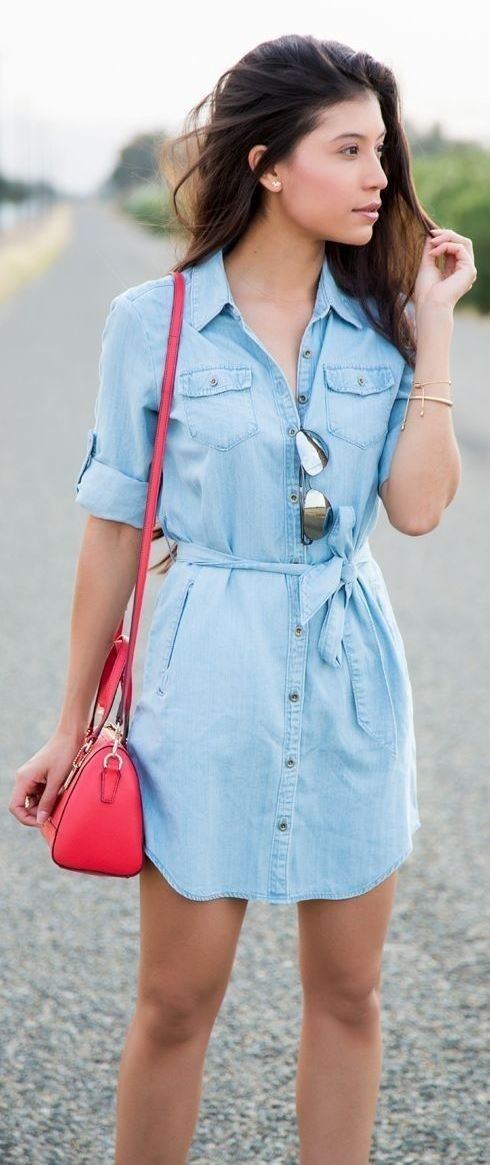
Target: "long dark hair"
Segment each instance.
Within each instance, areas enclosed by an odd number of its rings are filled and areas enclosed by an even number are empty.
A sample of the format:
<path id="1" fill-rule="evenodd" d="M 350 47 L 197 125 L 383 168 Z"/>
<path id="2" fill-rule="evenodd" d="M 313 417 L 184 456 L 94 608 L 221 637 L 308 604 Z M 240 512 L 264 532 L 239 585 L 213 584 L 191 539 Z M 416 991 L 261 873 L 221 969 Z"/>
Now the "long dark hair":
<path id="1" fill-rule="evenodd" d="M 220 248 L 228 250 L 237 243 L 255 216 L 264 214 L 264 190 L 259 177 L 293 152 L 301 138 L 314 130 L 327 108 L 369 93 L 376 94 L 386 129 L 383 165 L 389 183 L 383 192 L 383 211 L 368 243 L 360 247 L 325 239 L 325 253 L 336 283 L 348 294 L 358 299 L 374 329 L 393 343 L 411 366 L 415 366 L 416 342 L 410 311 L 405 310 L 412 293 L 426 237 L 435 222 L 423 211 L 413 184 L 409 145 L 401 122 L 399 90 L 392 70 L 369 55 L 334 40 L 322 41 L 311 35 L 291 34 L 260 43 L 220 76 L 212 91 L 191 109 L 184 122 L 184 133 L 163 143 L 158 160 L 159 173 L 170 185 L 174 213 L 188 247 L 183 256 L 170 270 L 180 271 L 205 259 Z M 259 143 L 267 146 L 253 171 L 248 163 L 249 149 Z M 152 569 L 164 574 L 172 562 L 169 555 Z M 183 187 L 181 205 L 176 200 Z M 198 124 L 204 110 L 204 124 Z M 374 300 L 374 313 L 368 299 Z"/>

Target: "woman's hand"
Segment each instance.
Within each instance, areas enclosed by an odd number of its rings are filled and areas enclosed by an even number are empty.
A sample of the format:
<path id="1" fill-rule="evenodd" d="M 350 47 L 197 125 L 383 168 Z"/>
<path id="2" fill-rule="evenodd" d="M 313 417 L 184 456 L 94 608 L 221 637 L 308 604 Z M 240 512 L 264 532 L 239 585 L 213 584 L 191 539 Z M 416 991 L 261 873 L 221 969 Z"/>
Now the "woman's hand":
<path id="1" fill-rule="evenodd" d="M 412 296 L 416 311 L 442 307 L 452 309 L 461 297 L 469 291 L 476 279 L 477 271 L 474 262 L 473 247 L 471 239 L 464 237 L 449 229 L 434 228 L 431 235 L 427 237 Z M 440 271 L 435 262 L 436 256 L 445 256 L 444 272 Z"/>
<path id="2" fill-rule="evenodd" d="M 58 791 L 69 771 L 73 760 L 85 737 L 85 731 L 77 728 L 72 731 L 56 730 L 44 746 L 17 770 L 14 787 L 8 809 L 23 825 L 36 826 L 40 824 L 37 820 L 37 812 L 41 810 L 48 816 L 55 804 Z M 27 794 L 30 798 L 30 807 L 26 809 L 24 801 Z"/>

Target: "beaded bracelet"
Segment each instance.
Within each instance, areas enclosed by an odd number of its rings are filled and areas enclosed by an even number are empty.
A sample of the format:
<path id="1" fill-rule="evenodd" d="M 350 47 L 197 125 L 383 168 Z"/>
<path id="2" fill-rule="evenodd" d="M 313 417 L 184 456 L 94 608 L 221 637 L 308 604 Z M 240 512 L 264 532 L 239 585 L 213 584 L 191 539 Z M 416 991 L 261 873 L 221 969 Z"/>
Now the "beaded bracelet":
<path id="1" fill-rule="evenodd" d="M 424 386 L 428 384 L 433 384 L 442 383 L 450 385 L 453 384 L 451 380 L 444 381 L 433 380 L 425 382 L 413 382 L 412 389 L 418 387 L 422 389 L 422 394 L 418 395 L 411 393 L 408 397 L 404 415 L 401 427 L 402 431 L 405 427 L 405 423 L 408 410 L 408 406 L 411 400 L 422 400 L 422 405 L 419 416 L 424 416 L 424 403 L 426 399 L 438 401 L 452 407 L 453 403 L 450 399 L 438 396 L 426 394 L 424 392 Z"/>

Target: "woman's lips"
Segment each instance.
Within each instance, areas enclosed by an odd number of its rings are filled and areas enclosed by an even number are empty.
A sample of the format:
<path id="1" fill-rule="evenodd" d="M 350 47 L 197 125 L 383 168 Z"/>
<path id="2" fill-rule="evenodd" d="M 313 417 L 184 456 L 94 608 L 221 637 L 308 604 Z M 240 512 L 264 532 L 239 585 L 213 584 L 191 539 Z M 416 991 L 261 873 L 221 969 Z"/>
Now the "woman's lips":
<path id="1" fill-rule="evenodd" d="M 372 222 L 376 221 L 379 216 L 379 211 L 366 211 L 356 210 L 352 213 L 357 213 Z"/>

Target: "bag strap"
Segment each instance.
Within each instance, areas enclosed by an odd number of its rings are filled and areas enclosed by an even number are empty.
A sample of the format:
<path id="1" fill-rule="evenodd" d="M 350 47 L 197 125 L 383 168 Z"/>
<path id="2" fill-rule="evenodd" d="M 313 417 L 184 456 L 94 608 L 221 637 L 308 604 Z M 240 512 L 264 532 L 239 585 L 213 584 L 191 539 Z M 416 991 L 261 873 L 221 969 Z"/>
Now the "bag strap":
<path id="1" fill-rule="evenodd" d="M 137 576 L 134 592 L 127 656 L 122 677 L 122 694 L 116 717 L 116 727 L 122 727 L 121 741 L 125 743 L 129 727 L 132 693 L 132 666 L 147 574 L 147 569 L 160 485 L 163 469 L 165 443 L 168 426 L 182 324 L 185 293 L 185 282 L 181 272 L 171 272 L 174 282 L 173 301 L 157 426 L 149 479 Z M 122 619 L 116 634 L 122 633 Z"/>

